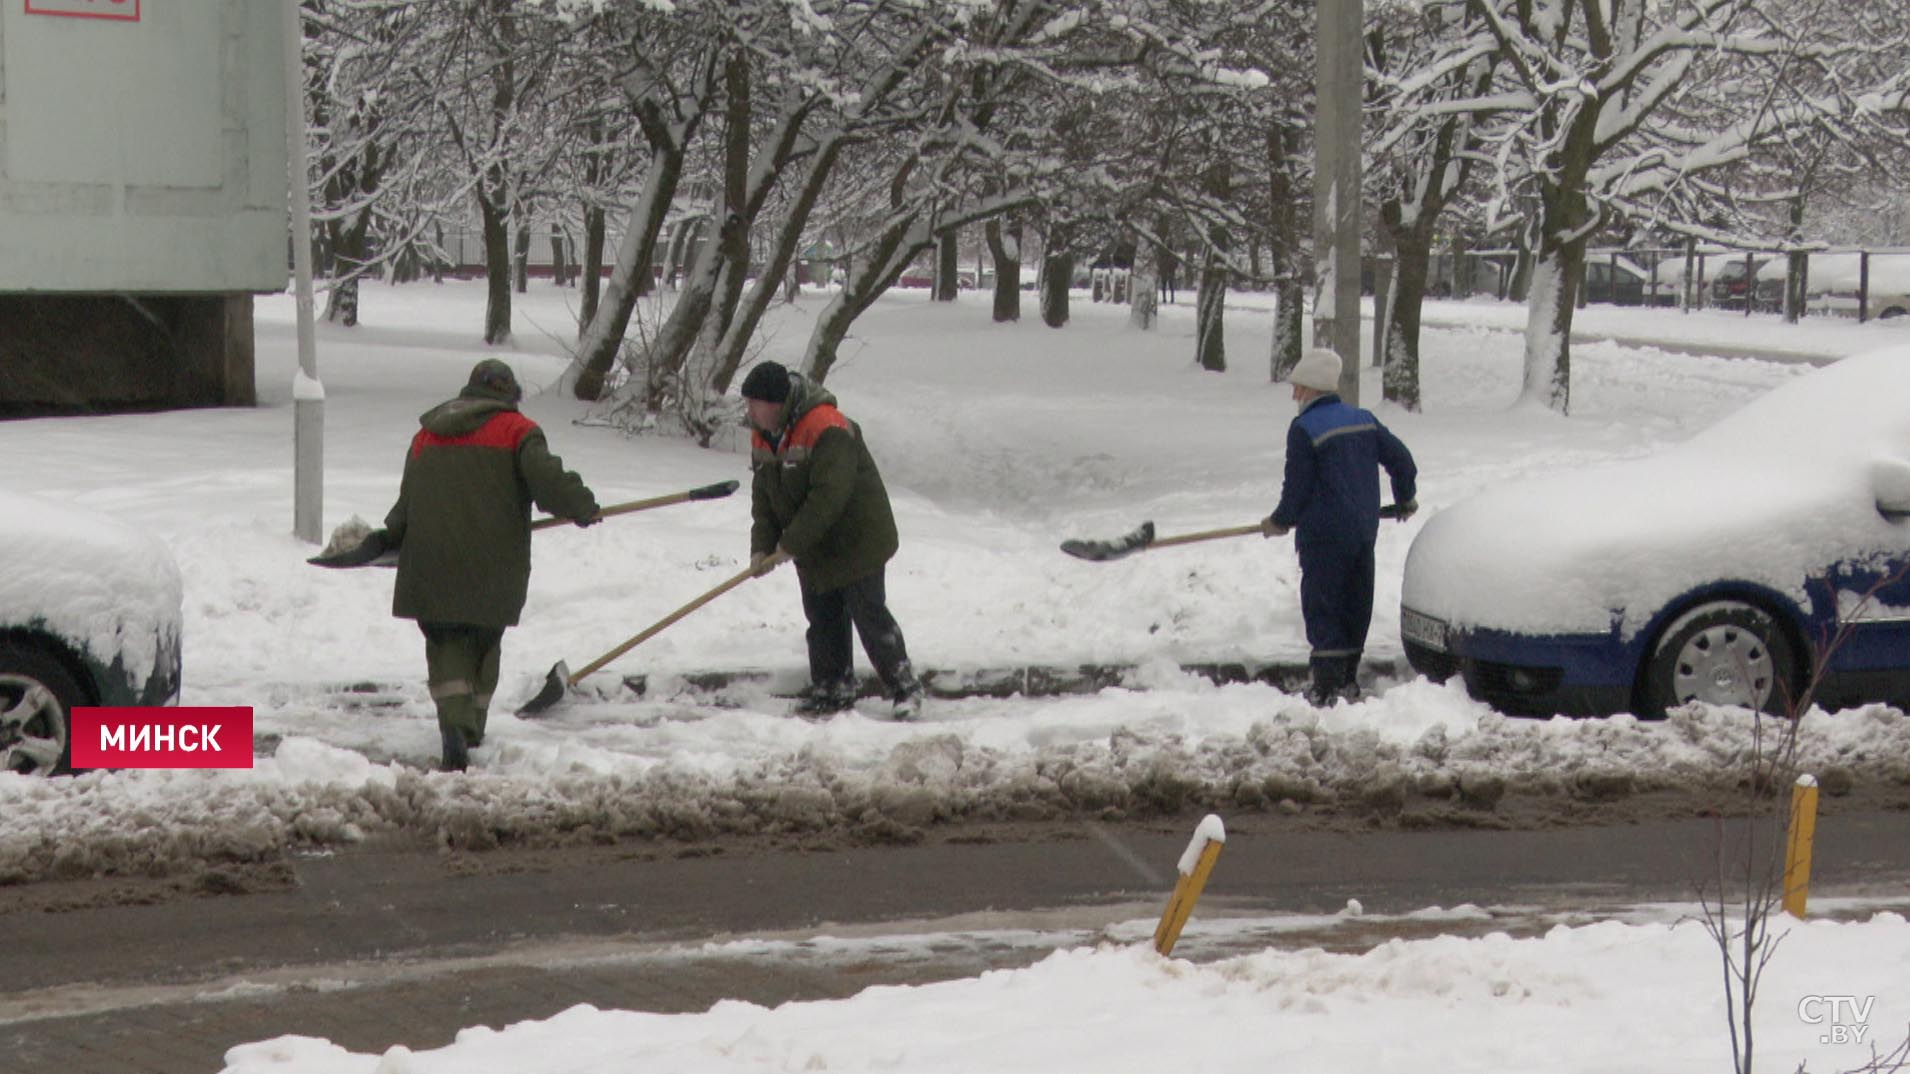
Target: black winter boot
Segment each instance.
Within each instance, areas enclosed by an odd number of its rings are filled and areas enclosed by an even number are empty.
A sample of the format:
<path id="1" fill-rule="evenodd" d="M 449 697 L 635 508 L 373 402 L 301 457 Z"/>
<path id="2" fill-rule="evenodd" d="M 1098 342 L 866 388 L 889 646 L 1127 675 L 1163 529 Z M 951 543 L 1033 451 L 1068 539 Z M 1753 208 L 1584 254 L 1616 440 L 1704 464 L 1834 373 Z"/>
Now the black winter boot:
<path id="1" fill-rule="evenodd" d="M 811 717 L 832 715 L 853 708 L 856 700 L 857 688 L 853 678 L 830 684 L 812 684 L 802 701 L 797 704 L 793 710 L 796 715 Z"/>
<path id="2" fill-rule="evenodd" d="M 441 726 L 442 752 L 441 770 L 449 772 L 462 772 L 468 769 L 469 760 L 466 742 L 462 730 L 455 727 Z"/>
<path id="3" fill-rule="evenodd" d="M 909 663 L 905 660 L 900 663 L 894 674 L 896 686 L 893 696 L 892 717 L 898 721 L 914 720 L 920 716 L 925 696 L 925 689 L 913 672 Z"/>

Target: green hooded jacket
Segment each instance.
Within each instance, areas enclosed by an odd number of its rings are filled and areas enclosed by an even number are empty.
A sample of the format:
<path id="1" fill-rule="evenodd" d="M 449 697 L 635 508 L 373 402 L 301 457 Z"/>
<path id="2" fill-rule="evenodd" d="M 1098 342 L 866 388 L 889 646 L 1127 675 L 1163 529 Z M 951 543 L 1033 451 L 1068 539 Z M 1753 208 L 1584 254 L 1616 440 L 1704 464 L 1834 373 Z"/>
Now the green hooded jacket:
<path id="1" fill-rule="evenodd" d="M 599 508 L 592 492 L 549 451 L 544 433 L 499 392 L 468 386 L 459 396 L 424 413 L 407 455 L 399 498 L 384 522 L 389 540 L 400 548 L 392 614 L 420 621 L 501 628 L 517 624 L 526 597 L 531 564 L 531 504 L 553 515 L 578 520 L 593 518 Z"/>
<path id="2" fill-rule="evenodd" d="M 753 429 L 751 554 L 766 554 L 781 546 L 793 556 L 804 585 L 813 592 L 828 592 L 865 577 L 881 568 L 898 551 L 898 535 L 886 489 L 858 427 L 841 414 L 832 393 L 797 376 L 786 401 L 782 435 L 773 438 Z"/>

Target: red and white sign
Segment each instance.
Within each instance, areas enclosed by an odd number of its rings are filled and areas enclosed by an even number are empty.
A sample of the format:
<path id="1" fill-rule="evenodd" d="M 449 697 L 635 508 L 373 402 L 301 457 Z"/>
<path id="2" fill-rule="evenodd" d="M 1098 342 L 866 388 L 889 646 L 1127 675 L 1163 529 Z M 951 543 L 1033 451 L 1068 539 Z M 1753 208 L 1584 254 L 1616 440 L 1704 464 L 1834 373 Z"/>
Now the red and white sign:
<path id="1" fill-rule="evenodd" d="M 244 707 L 75 707 L 72 711 L 71 759 L 73 768 L 253 768 L 253 709 Z"/>
<path id="2" fill-rule="evenodd" d="M 25 14 L 101 19 L 119 21 L 141 21 L 141 0 L 24 0 L 24 10 Z"/>

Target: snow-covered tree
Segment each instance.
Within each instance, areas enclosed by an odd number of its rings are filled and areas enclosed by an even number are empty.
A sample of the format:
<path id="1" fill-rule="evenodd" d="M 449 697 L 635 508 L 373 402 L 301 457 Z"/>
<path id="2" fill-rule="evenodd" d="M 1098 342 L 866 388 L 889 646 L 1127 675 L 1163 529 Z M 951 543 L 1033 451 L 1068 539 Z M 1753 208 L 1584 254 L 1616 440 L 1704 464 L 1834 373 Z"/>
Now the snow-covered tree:
<path id="1" fill-rule="evenodd" d="M 1497 81 L 1484 95 L 1431 106 L 1439 111 L 1475 110 L 1482 158 L 1493 162 L 1493 184 L 1485 209 L 1489 226 L 1523 219 L 1532 252 L 1523 400 L 1569 413 L 1570 391 L 1569 334 L 1589 242 L 1602 228 L 1624 218 L 1642 226 L 1690 227 L 1705 194 L 1706 174 L 1737 162 L 1781 132 L 1824 121 L 1845 107 L 1837 95 L 1785 101 L 1771 87 L 1781 67 L 1771 59 L 1808 57 L 1832 63 L 1856 43 L 1827 36 L 1825 27 L 1784 18 L 1794 0 L 1467 0 L 1467 16 L 1435 65 L 1450 69 L 1454 60 L 1496 49 Z M 1900 90 L 1901 71 L 1883 84 Z"/>

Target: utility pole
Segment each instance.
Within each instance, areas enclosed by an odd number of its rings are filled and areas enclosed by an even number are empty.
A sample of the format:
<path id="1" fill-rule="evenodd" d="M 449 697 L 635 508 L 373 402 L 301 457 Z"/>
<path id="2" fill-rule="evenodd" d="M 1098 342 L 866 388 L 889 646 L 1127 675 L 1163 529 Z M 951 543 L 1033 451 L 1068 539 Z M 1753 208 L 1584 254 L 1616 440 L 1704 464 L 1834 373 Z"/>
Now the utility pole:
<path id="1" fill-rule="evenodd" d="M 1315 266 L 1314 345 L 1338 352 L 1342 360 L 1340 395 L 1348 404 L 1359 404 L 1360 351 L 1361 111 L 1363 92 L 1363 64 L 1361 40 L 1362 0 L 1317 0 L 1316 153 L 1314 204 L 1314 258 Z"/>
<path id="2" fill-rule="evenodd" d="M 324 390 L 317 373 L 312 281 L 310 212 L 302 58 L 302 22 L 299 0 L 284 0 L 282 32 L 285 74 L 290 232 L 294 266 L 299 369 L 294 382 L 295 513 L 294 536 L 311 544 L 322 541 Z"/>

